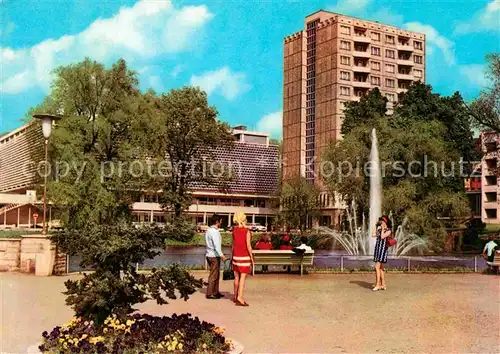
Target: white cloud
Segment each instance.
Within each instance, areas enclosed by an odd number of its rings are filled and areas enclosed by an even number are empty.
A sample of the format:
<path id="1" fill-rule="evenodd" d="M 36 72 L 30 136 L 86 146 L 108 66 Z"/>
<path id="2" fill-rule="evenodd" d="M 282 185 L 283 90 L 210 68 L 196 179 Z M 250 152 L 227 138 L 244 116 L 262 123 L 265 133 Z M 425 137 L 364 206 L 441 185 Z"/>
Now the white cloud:
<path id="1" fill-rule="evenodd" d="M 98 19 L 81 32 L 74 35 L 66 35 L 56 39 L 48 39 L 29 48 L 22 49 L 0 48 L 2 63 L 2 70 L 0 78 L 0 93 L 18 93 L 21 86 L 25 89 L 36 86 L 48 90 L 50 86 L 51 72 L 55 67 L 81 60 L 87 56 L 104 63 L 108 63 L 122 57 L 129 61 L 145 61 L 155 56 L 186 51 L 194 47 L 201 31 L 206 24 L 213 16 L 205 5 L 174 8 L 171 1 L 155 1 L 141 0 L 131 7 L 121 7 L 117 14 L 110 18 Z M 20 74 L 34 78 L 28 83 L 23 81 L 23 85 L 12 85 L 12 81 Z"/>
<path id="2" fill-rule="evenodd" d="M 251 87 L 246 81 L 246 77 L 245 73 L 233 72 L 226 66 L 216 70 L 206 72 L 198 76 L 193 75 L 190 80 L 190 84 L 193 86 L 197 86 L 207 92 L 207 96 L 213 93 L 218 93 L 227 99 L 231 100 L 248 91 Z"/>
<path id="3" fill-rule="evenodd" d="M 179 64 L 177 64 L 173 69 L 171 73 L 169 74 L 174 78 L 176 78 L 184 69 L 183 65 Z"/>
<path id="4" fill-rule="evenodd" d="M 258 121 L 257 126 L 257 130 L 262 132 L 266 132 L 270 133 L 273 137 L 282 137 L 282 123 L 283 111 L 281 110 L 276 112 L 271 113 L 264 116 Z"/>
<path id="5" fill-rule="evenodd" d="M 490 82 L 485 76 L 486 65 L 476 64 L 472 64 L 468 65 L 460 65 L 459 68 L 461 75 L 466 78 L 469 83 L 470 84 L 479 88 L 484 88 L 489 86 Z"/>
<path id="6" fill-rule="evenodd" d="M 358 14 L 366 9 L 370 4 L 373 0 L 338 0 L 335 5 L 328 8 L 328 11 L 338 12 L 336 13 L 351 15 Z"/>
<path id="7" fill-rule="evenodd" d="M 426 34 L 426 42 L 428 46 L 433 46 L 438 48 L 442 52 L 445 62 L 449 65 L 455 64 L 455 43 L 441 35 L 439 33 L 435 28 L 430 25 L 424 24 L 417 22 L 409 22 L 403 26 L 409 30 Z"/>
<path id="8" fill-rule="evenodd" d="M 456 26 L 454 32 L 456 34 L 463 34 L 475 32 L 487 31 L 491 31 L 500 32 L 500 0 L 494 0 L 486 5 L 486 7 L 480 10 L 470 17 L 470 20 L 466 22 L 459 22 Z"/>
<path id="9" fill-rule="evenodd" d="M 13 76 L 2 82 L 0 89 L 0 92 L 6 92 L 14 94 L 19 93 L 30 87 L 32 82 L 35 78 L 33 76 L 28 70 L 24 71 L 25 72 L 18 73 Z"/>
<path id="10" fill-rule="evenodd" d="M 162 80 L 159 76 L 155 75 L 152 75 L 148 77 L 148 81 L 151 88 L 157 92 L 164 92 L 165 90 Z"/>

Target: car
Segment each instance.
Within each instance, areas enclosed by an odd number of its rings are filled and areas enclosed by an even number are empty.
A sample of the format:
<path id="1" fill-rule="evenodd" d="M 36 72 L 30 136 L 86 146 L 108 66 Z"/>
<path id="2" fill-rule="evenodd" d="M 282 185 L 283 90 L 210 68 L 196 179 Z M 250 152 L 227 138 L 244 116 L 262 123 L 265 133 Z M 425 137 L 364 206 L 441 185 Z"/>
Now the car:
<path id="1" fill-rule="evenodd" d="M 248 229 L 249 229 L 254 232 L 266 232 L 267 230 L 268 229 L 264 226 L 260 224 L 256 223 L 249 223 L 251 224 L 247 224 Z"/>
<path id="2" fill-rule="evenodd" d="M 197 231 L 200 232 L 206 232 L 209 228 L 210 227 L 206 224 L 201 224 L 201 223 L 197 225 Z"/>

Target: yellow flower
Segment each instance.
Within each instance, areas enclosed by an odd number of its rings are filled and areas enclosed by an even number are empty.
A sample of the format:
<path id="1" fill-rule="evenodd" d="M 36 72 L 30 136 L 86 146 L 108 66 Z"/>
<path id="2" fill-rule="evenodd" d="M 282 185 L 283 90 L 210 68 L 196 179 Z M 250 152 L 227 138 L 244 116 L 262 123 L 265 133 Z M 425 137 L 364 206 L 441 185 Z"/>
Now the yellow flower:
<path id="1" fill-rule="evenodd" d="M 88 336 L 88 334 L 83 334 L 81 338 L 84 339 L 86 339 Z"/>
<path id="2" fill-rule="evenodd" d="M 174 350 L 173 349 L 171 345 L 169 345 L 168 347 L 167 345 L 167 350 L 170 351 Z"/>
<path id="3" fill-rule="evenodd" d="M 163 347 L 163 346 L 160 342 L 157 346 L 157 348 L 162 349 Z"/>
<path id="4" fill-rule="evenodd" d="M 205 344 L 203 344 L 202 348 L 205 349 L 207 348 L 207 345 Z"/>
<path id="5" fill-rule="evenodd" d="M 183 344 L 181 343 L 179 343 L 177 347 L 177 349 L 182 350 L 183 348 Z"/>
<path id="6" fill-rule="evenodd" d="M 59 343 L 63 343 L 65 340 L 64 338 L 59 338 Z"/>
<path id="7" fill-rule="evenodd" d="M 127 320 L 126 324 L 127 326 L 131 326 L 135 321 L 133 321 L 129 319 L 130 320 Z"/>
<path id="8" fill-rule="evenodd" d="M 103 342 L 105 338 L 101 336 L 97 336 L 99 337 L 93 337 L 89 338 L 89 343 L 94 344 L 96 344 L 100 342 Z"/>

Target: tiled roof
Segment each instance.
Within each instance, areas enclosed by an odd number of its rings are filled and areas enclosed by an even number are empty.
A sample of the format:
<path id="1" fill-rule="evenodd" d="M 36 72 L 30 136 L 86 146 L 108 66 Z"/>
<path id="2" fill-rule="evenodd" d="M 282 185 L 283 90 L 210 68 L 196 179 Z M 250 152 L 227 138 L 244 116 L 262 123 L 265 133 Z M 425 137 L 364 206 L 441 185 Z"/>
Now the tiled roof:
<path id="1" fill-rule="evenodd" d="M 224 166 L 231 165 L 235 172 L 235 176 L 228 185 L 227 193 L 245 193 L 270 195 L 275 193 L 278 185 L 279 159 L 279 154 L 278 147 L 273 145 L 268 146 L 256 144 L 235 143 L 232 149 L 220 147 L 215 150 L 215 160 Z M 202 183 L 195 183 L 192 188 L 212 191 L 216 191 L 221 187 L 215 186 L 208 186 Z"/>

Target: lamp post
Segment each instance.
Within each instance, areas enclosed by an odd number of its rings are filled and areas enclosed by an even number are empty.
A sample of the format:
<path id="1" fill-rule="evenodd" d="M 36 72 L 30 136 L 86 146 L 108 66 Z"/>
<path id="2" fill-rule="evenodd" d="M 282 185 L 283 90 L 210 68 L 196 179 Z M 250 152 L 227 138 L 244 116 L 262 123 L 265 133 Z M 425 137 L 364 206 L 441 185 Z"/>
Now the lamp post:
<path id="1" fill-rule="evenodd" d="M 44 182 L 43 205 L 43 227 L 42 234 L 47 235 L 46 211 L 47 207 L 47 178 L 48 156 L 48 139 L 50 138 L 52 127 L 53 122 L 60 119 L 62 117 L 56 115 L 48 114 L 34 114 L 33 117 L 42 121 L 42 132 L 45 139 L 44 146 L 45 144 L 45 161 Z"/>

